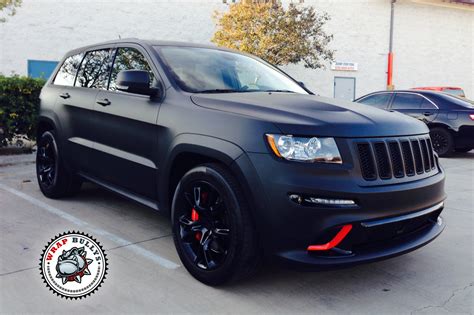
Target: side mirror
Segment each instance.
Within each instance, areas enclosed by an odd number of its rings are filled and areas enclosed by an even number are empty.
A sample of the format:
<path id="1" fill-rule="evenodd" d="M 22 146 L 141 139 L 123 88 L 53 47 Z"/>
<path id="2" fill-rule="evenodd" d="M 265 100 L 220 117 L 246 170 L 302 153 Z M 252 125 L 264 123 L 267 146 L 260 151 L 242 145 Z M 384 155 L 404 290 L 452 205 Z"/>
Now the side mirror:
<path id="1" fill-rule="evenodd" d="M 150 88 L 150 76 L 148 72 L 143 70 L 124 70 L 119 72 L 117 76 L 116 83 L 117 90 L 132 93 L 144 95 L 155 96 L 160 91 L 156 88 Z"/>

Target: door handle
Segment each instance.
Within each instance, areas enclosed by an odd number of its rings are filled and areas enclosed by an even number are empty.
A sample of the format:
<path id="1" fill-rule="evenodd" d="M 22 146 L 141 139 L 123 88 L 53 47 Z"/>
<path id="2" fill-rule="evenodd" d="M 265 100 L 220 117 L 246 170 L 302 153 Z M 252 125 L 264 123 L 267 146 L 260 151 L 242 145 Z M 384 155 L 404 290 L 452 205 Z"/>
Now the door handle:
<path id="1" fill-rule="evenodd" d="M 103 106 L 107 106 L 111 104 L 111 102 L 107 99 L 100 99 L 95 102 L 98 104 L 99 104 Z"/>
<path id="2" fill-rule="evenodd" d="M 64 99 L 67 99 L 71 97 L 69 93 L 65 92 L 67 93 L 63 93 L 59 94 L 60 97 Z"/>
<path id="3" fill-rule="evenodd" d="M 426 116 L 430 116 L 434 114 L 431 112 L 424 112 L 423 115 Z"/>

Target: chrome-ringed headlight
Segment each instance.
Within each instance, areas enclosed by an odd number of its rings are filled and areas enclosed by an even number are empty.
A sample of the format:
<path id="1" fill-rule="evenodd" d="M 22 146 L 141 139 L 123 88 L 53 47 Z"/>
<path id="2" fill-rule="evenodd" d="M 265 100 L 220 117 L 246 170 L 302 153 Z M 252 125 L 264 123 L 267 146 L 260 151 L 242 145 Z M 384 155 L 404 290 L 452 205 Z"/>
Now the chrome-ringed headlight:
<path id="1" fill-rule="evenodd" d="M 287 160 L 305 162 L 318 162 L 342 164 L 342 159 L 335 141 L 334 138 L 328 137 L 294 137 L 290 135 L 266 134 L 267 141 L 274 154 L 279 157 Z"/>

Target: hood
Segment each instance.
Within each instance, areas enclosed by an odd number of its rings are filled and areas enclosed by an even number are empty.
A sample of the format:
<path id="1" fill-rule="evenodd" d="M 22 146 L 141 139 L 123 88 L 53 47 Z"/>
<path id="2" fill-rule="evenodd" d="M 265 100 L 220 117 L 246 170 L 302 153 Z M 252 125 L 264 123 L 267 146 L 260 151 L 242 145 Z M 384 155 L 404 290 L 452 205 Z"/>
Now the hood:
<path id="1" fill-rule="evenodd" d="M 399 113 L 386 111 L 362 104 L 311 95 L 288 93 L 248 92 L 247 93 L 209 94 L 195 94 L 190 97 L 196 105 L 211 109 L 243 115 L 273 123 L 285 134 L 342 137 L 380 137 L 414 135 L 428 133 L 428 129 L 425 124 L 413 118 Z"/>

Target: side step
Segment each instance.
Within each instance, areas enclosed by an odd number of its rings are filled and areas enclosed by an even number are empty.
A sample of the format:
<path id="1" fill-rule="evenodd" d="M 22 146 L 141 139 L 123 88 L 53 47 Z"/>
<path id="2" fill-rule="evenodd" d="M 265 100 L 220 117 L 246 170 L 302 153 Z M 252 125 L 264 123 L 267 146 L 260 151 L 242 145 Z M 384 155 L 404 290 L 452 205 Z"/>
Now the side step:
<path id="1" fill-rule="evenodd" d="M 118 194 L 139 203 L 155 210 L 160 211 L 159 206 L 157 202 L 150 199 L 131 192 L 108 183 L 89 175 L 79 172 L 78 175 L 110 191 Z"/>

